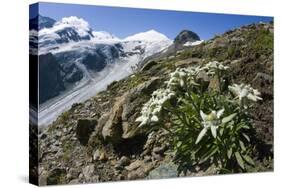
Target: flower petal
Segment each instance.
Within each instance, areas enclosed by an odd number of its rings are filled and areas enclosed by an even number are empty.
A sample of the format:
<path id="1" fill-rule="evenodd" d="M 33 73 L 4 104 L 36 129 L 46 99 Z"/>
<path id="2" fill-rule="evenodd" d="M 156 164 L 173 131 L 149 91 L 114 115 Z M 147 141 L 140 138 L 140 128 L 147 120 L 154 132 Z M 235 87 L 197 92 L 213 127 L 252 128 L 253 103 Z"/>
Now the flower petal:
<path id="1" fill-rule="evenodd" d="M 200 109 L 200 114 L 201 118 L 205 121 L 207 119 L 207 115 L 201 110 Z"/>
<path id="2" fill-rule="evenodd" d="M 225 109 L 224 108 L 220 110 L 217 112 L 217 117 L 220 118 L 224 112 Z"/>
<path id="3" fill-rule="evenodd" d="M 207 128 L 203 128 L 199 134 L 195 143 L 196 144 L 200 142 L 203 137 L 206 133 L 207 132 Z"/>
<path id="4" fill-rule="evenodd" d="M 152 123 L 153 122 L 157 122 L 159 120 L 157 116 L 155 115 L 154 114 L 151 118 Z"/>
<path id="5" fill-rule="evenodd" d="M 217 127 L 213 125 L 211 127 L 211 132 L 214 138 L 216 138 L 217 134 Z"/>

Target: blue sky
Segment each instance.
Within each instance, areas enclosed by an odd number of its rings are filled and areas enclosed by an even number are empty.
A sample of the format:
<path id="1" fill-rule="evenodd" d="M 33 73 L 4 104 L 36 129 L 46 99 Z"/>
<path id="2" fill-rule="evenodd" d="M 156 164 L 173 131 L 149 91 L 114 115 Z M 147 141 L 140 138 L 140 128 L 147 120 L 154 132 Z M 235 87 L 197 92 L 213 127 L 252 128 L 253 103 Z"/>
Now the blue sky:
<path id="1" fill-rule="evenodd" d="M 186 29 L 196 32 L 204 40 L 212 38 L 216 34 L 220 34 L 230 29 L 260 21 L 267 22 L 272 21 L 273 17 L 252 16 L 221 14 L 202 13 L 194 12 L 172 11 L 161 10 L 143 9 L 127 8 L 111 7 L 87 5 L 68 4 L 46 3 L 40 3 L 39 7 L 39 11 L 41 15 L 50 17 L 56 20 L 59 20 L 64 17 L 73 16 L 81 17 L 89 23 L 94 30 L 98 31 L 102 30 L 113 34 L 118 37 L 122 38 L 137 33 L 153 29 L 164 34 L 171 39 L 174 39 L 175 37 L 181 30 Z M 30 16 L 33 17 L 37 14 L 34 11 L 30 11 Z"/>

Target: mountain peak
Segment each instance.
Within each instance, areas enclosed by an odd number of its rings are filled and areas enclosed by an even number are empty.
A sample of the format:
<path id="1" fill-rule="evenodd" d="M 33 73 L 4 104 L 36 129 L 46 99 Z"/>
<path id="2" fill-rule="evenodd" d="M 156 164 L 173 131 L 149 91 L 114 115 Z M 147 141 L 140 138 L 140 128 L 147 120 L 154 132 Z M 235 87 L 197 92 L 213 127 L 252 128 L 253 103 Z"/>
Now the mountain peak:
<path id="1" fill-rule="evenodd" d="M 35 17 L 30 19 L 30 23 L 29 28 L 31 31 L 32 29 L 37 31 L 44 28 L 49 28 L 53 27 L 54 23 L 55 25 L 56 20 L 53 19 L 48 17 L 43 16 L 39 14 Z"/>
<path id="2" fill-rule="evenodd" d="M 138 33 L 134 35 L 128 37 L 123 40 L 134 41 L 132 40 L 139 41 L 137 40 L 142 41 L 166 41 L 171 40 L 163 34 L 152 29 L 153 30 L 149 30 L 145 32 Z"/>
<path id="3" fill-rule="evenodd" d="M 70 25 L 68 26 L 79 27 L 84 28 L 86 30 L 90 28 L 89 23 L 82 18 L 79 18 L 75 16 L 71 16 L 69 17 L 65 17 L 60 20 L 62 21 L 60 21 L 55 25 L 59 24 Z"/>
<path id="4" fill-rule="evenodd" d="M 69 17 L 65 17 L 63 18 L 59 21 L 55 23 L 54 28 L 58 29 L 67 28 L 75 28 L 75 29 L 79 34 L 81 36 L 87 36 L 91 30 L 89 23 L 82 18 L 79 18 L 75 16 L 71 16 Z"/>
<path id="5" fill-rule="evenodd" d="M 191 42 L 200 41 L 200 37 L 194 32 L 189 30 L 184 30 L 180 32 L 176 37 L 174 41 L 175 45 L 182 45 L 188 42 Z"/>

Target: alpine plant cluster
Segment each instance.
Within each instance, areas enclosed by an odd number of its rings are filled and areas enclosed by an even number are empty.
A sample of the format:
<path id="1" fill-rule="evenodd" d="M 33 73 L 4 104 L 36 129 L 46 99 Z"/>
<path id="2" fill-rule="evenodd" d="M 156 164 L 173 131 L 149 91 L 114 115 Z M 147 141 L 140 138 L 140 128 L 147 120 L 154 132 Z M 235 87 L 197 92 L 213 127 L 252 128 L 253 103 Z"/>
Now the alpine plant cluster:
<path id="1" fill-rule="evenodd" d="M 165 82 L 167 87 L 165 88 L 161 88 L 153 92 L 151 99 L 143 105 L 141 112 L 141 116 L 136 119 L 137 122 L 141 122 L 138 126 L 148 125 L 146 124 L 154 123 L 160 121 L 158 116 L 160 113 L 164 104 L 173 97 L 177 96 L 177 93 L 180 91 L 179 88 L 185 88 L 189 85 L 198 85 L 200 84 L 195 82 L 198 75 L 203 72 L 210 76 L 212 76 L 217 73 L 225 71 L 230 68 L 216 61 L 212 61 L 203 66 L 199 66 L 184 68 L 177 68 L 174 72 L 170 73 L 170 79 Z M 230 92 L 234 94 L 236 99 L 240 104 L 244 101 L 249 100 L 256 102 L 262 99 L 258 90 L 254 89 L 249 85 L 243 84 L 235 84 L 228 86 Z M 215 116 L 215 119 L 219 118 L 223 113 L 224 109 L 222 109 L 217 112 L 210 109 L 211 113 L 207 115 L 201 110 L 200 113 L 202 120 L 202 125 L 207 125 L 205 121 L 209 118 L 213 119 Z M 188 91 L 186 94 L 189 95 Z"/>
<path id="2" fill-rule="evenodd" d="M 143 105 L 140 115 L 135 121 L 140 122 L 139 127 L 147 125 L 152 126 L 159 126 L 169 131 L 173 141 L 176 155 L 181 159 L 200 163 L 208 158 L 214 160 L 220 169 L 224 169 L 233 170 L 233 164 L 237 164 L 240 169 L 245 170 L 244 161 L 249 164 L 253 164 L 253 160 L 250 156 L 252 151 L 250 145 L 250 137 L 245 130 L 252 129 L 248 114 L 248 110 L 251 106 L 251 102 L 256 102 L 262 99 L 259 91 L 244 83 L 238 84 L 232 84 L 225 81 L 228 75 L 229 67 L 222 64 L 216 61 L 212 61 L 204 65 L 194 66 L 186 68 L 177 68 L 174 72 L 170 73 L 170 77 L 165 83 L 164 87 L 154 91 L 149 101 Z M 218 88 L 214 89 L 209 86 L 212 79 L 218 80 Z M 171 127 L 167 128 L 164 121 L 170 121 Z"/>

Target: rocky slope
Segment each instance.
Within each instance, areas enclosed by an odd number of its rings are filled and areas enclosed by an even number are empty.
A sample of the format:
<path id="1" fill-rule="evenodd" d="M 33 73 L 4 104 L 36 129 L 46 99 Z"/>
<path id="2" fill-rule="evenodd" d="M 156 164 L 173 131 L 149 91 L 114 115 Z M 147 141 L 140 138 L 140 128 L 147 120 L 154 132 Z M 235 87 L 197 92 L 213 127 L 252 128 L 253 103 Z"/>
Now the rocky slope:
<path id="1" fill-rule="evenodd" d="M 245 82 L 260 90 L 263 100 L 256 104 L 251 114 L 255 129 L 253 145 L 256 149 L 256 155 L 255 160 L 257 164 L 253 171 L 269 171 L 273 169 L 273 23 L 261 23 L 245 26 L 232 30 L 196 46 L 183 47 L 175 53 L 162 55 L 152 57 L 132 75 L 124 79 L 112 83 L 103 91 L 83 103 L 74 104 L 70 110 L 60 115 L 56 121 L 45 129 L 40 129 L 39 142 L 39 169 L 40 185 L 53 184 L 68 184 L 111 181 L 174 177 L 181 176 L 193 176 L 213 174 L 217 173 L 215 169 L 211 168 L 203 170 L 199 167 L 195 169 L 187 169 L 186 173 L 178 173 L 177 166 L 173 161 L 169 148 L 167 133 L 161 129 L 149 130 L 142 128 L 137 128 L 138 123 L 134 121 L 139 114 L 142 106 L 149 98 L 152 92 L 161 86 L 168 77 L 168 74 L 178 67 L 185 67 L 197 64 L 203 64 L 213 60 L 218 60 L 231 67 L 229 78 L 238 83 Z"/>

